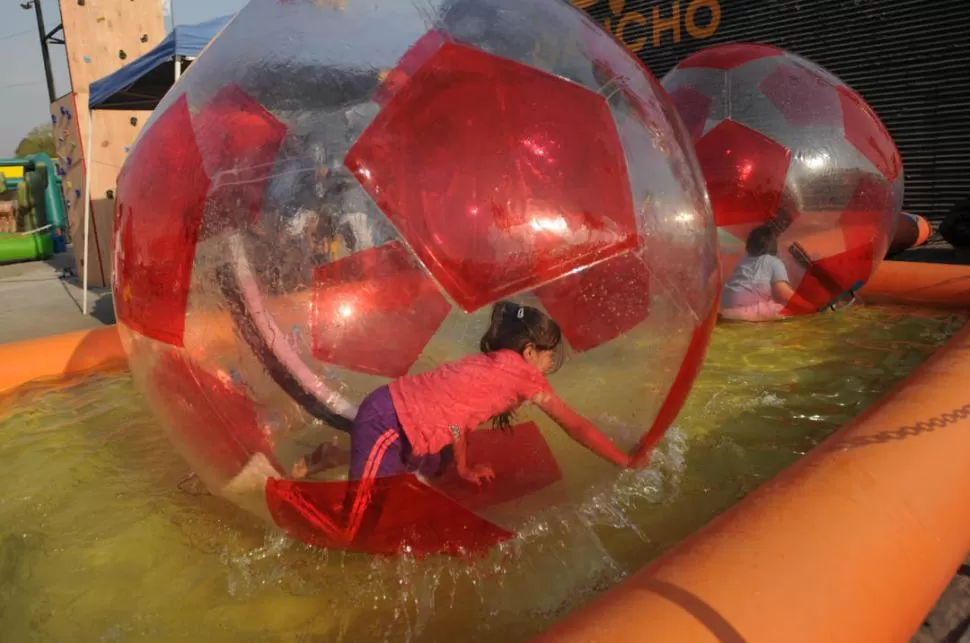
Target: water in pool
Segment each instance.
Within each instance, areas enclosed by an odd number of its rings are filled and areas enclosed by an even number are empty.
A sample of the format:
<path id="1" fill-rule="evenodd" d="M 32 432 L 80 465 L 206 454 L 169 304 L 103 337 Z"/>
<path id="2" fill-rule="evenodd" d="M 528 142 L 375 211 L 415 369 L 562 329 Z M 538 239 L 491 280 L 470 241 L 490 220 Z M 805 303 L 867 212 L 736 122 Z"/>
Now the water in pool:
<path id="1" fill-rule="evenodd" d="M 875 400 L 934 351 L 965 321 L 965 316 L 887 307 L 856 307 L 842 313 L 769 325 L 724 324 L 716 330 L 707 361 L 685 408 L 647 471 L 624 473 L 610 485 L 590 490 L 589 502 L 576 509 L 538 516 L 520 537 L 481 560 L 387 558 L 314 550 L 286 539 L 199 487 L 170 447 L 126 375 L 98 376 L 55 390 L 35 388 L 0 402 L 0 463 L 7 485 L 0 495 L 0 642 L 259 641 L 522 641 L 664 551 L 800 456 Z"/>

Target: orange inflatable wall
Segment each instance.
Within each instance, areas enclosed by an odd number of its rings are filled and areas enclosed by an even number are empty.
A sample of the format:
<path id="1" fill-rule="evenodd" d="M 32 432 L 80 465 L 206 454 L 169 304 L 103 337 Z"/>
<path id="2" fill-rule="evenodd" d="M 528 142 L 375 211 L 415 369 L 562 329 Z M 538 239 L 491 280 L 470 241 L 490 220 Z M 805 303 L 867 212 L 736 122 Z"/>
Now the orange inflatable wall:
<path id="1" fill-rule="evenodd" d="M 80 331 L 28 341 L 0 345 L 0 395 L 10 392 L 32 381 L 62 379 L 105 370 L 120 370 L 127 367 L 127 360 L 116 328 L 111 326 L 94 330 Z"/>
<path id="2" fill-rule="evenodd" d="M 643 570 L 567 618 L 536 640 L 546 643 L 673 641 L 772 642 L 909 641 L 970 550 L 970 512 L 965 509 L 970 492 L 970 388 L 970 323 L 932 357 L 880 401 L 809 454 Z M 951 307 L 970 307 L 970 267 L 887 262 L 865 292 L 869 299 Z"/>

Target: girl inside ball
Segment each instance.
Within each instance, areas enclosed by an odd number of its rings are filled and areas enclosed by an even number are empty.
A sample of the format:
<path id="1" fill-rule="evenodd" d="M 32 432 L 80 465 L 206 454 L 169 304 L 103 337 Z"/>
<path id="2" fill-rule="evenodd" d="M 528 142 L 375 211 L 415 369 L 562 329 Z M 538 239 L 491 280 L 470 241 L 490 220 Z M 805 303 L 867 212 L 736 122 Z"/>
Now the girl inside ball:
<path id="1" fill-rule="evenodd" d="M 362 492 L 366 480 L 409 472 L 428 478 L 438 476 L 453 460 L 459 477 L 478 485 L 494 480 L 495 474 L 489 465 L 467 466 L 467 433 L 490 421 L 494 428 L 507 430 L 511 428 L 514 410 L 524 403 L 531 402 L 540 408 L 572 438 L 597 455 L 621 467 L 631 466 L 631 458 L 617 447 L 588 420 L 573 410 L 558 397 L 545 378 L 562 363 L 563 343 L 561 329 L 552 319 L 536 308 L 503 301 L 494 305 L 488 329 L 480 340 L 481 353 L 450 362 L 428 372 L 405 376 L 375 390 L 362 401 L 351 432 L 350 481 L 362 481 Z M 291 473 L 296 479 L 308 475 L 313 458 L 304 457 L 293 466 Z"/>
<path id="2" fill-rule="evenodd" d="M 766 224 L 756 228 L 749 233 L 745 246 L 747 255 L 739 261 L 724 287 L 720 315 L 727 319 L 750 321 L 761 321 L 779 318 L 783 309 L 795 293 L 791 285 L 785 265 L 778 257 L 778 232 L 774 226 Z"/>

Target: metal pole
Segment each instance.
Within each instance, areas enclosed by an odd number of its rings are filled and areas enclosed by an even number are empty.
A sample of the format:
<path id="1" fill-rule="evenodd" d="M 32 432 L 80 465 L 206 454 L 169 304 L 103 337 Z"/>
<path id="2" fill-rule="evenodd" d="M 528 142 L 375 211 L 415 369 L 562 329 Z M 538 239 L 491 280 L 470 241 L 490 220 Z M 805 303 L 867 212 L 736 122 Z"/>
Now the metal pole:
<path id="1" fill-rule="evenodd" d="M 49 95 L 50 102 L 53 103 L 57 98 L 52 70 L 47 38 L 47 33 L 44 22 L 41 0 L 34 0 L 33 4 L 39 32 L 41 50 L 46 77 L 46 81 Z"/>
<path id="2" fill-rule="evenodd" d="M 93 156 L 93 122 L 95 111 L 90 111 L 89 116 L 86 151 L 87 156 L 85 160 L 86 168 L 84 203 L 83 279 L 82 314 L 86 316 L 88 312 L 89 234 L 91 211 L 91 194 L 92 176 L 94 167 Z"/>
<path id="3" fill-rule="evenodd" d="M 176 83 L 180 79 L 182 72 L 182 57 L 179 56 L 176 51 L 174 59 L 174 80 Z M 174 33 L 177 26 L 176 21 L 175 0 L 170 0 L 169 5 L 172 32 Z M 176 40 L 176 49 L 177 51 L 178 44 Z"/>

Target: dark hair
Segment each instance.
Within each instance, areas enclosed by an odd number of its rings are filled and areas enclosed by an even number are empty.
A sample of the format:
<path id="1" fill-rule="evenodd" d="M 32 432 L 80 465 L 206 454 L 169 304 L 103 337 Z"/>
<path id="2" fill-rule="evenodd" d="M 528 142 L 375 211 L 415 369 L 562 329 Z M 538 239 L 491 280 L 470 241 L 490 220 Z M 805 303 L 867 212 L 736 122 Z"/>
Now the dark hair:
<path id="1" fill-rule="evenodd" d="M 555 321 L 541 311 L 533 307 L 520 305 L 507 301 L 500 301 L 495 304 L 492 311 L 489 327 L 480 341 L 480 348 L 483 353 L 487 353 L 500 350 L 512 350 L 522 355 L 530 344 L 538 351 L 557 351 L 554 370 L 561 366 L 563 356 L 562 352 L 563 346 L 561 329 Z M 511 427 L 513 414 L 510 410 L 491 419 L 495 428 L 507 429 Z"/>
<path id="2" fill-rule="evenodd" d="M 769 225 L 763 225 L 756 228 L 749 233 L 746 242 L 746 251 L 749 256 L 776 255 L 778 251 L 777 238 L 777 234 Z"/>

